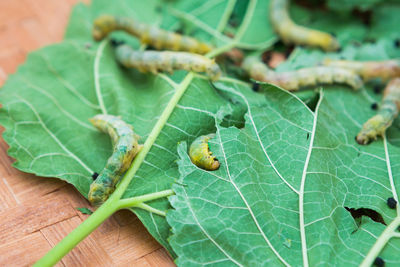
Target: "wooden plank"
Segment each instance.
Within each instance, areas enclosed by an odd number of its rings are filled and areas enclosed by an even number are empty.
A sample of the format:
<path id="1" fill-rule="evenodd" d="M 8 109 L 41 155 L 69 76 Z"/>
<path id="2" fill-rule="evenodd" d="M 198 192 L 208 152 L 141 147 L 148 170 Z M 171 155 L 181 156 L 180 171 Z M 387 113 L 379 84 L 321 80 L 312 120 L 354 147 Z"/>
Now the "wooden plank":
<path id="1" fill-rule="evenodd" d="M 31 266 L 35 262 L 51 248 L 51 246 L 40 232 L 36 232 L 21 238 L 17 238 L 10 243 L 0 245 L 0 266 Z M 65 266 L 62 264 L 58 264 L 55 266 Z"/>
<path id="2" fill-rule="evenodd" d="M 144 257 L 149 264 L 151 266 L 170 267 L 176 266 L 175 265 L 172 259 L 165 249 L 159 249 L 149 254 Z"/>
<path id="3" fill-rule="evenodd" d="M 67 199 L 41 198 L 31 202 L 29 205 L 23 205 L 8 209 L 0 213 L 0 218 L 2 218 L 0 222 L 0 233 L 2 244 L 6 244 L 37 231 L 45 227 L 69 218 L 76 215 L 74 210 Z"/>

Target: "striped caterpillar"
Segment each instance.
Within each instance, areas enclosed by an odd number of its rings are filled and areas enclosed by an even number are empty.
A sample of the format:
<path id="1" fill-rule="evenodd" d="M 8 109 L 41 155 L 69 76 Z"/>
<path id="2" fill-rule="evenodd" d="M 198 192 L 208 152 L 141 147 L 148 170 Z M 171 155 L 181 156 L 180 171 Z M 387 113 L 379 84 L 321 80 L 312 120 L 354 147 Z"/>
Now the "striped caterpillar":
<path id="1" fill-rule="evenodd" d="M 155 26 L 142 23 L 129 18 L 111 16 L 109 15 L 104 15 L 97 18 L 94 22 L 92 35 L 94 39 L 98 41 L 104 38 L 113 31 L 122 30 L 130 34 L 139 38 L 142 43 L 150 45 L 154 47 L 158 50 L 167 49 L 165 50 L 184 51 L 201 54 L 206 54 L 213 48 L 209 45 L 198 41 L 196 39 L 160 29 Z"/>
<path id="2" fill-rule="evenodd" d="M 391 79 L 391 78 L 400 77 L 400 60 L 371 61 L 364 61 L 366 62 L 359 61 L 337 60 L 325 59 L 322 64 L 326 66 L 337 67 L 346 69 L 351 70 L 362 77 L 366 81 L 378 78 L 385 82 Z"/>
<path id="3" fill-rule="evenodd" d="M 209 149 L 208 141 L 216 136 L 214 135 L 216 134 L 207 134 L 209 135 L 200 136 L 194 140 L 189 149 L 189 156 L 193 164 L 194 164 L 200 168 L 207 170 L 213 171 L 218 169 L 220 165 L 219 161 L 213 156 L 212 157 L 212 153 Z"/>
<path id="4" fill-rule="evenodd" d="M 128 68 L 136 68 L 142 72 L 151 72 L 156 74 L 160 71 L 166 71 L 171 72 L 174 70 L 184 70 L 198 72 L 205 72 L 214 81 L 218 79 L 221 75 L 221 71 L 217 63 L 216 64 L 214 59 L 209 59 L 201 55 L 185 52 L 155 51 L 136 51 L 126 45 L 121 45 L 116 48 L 116 58 L 119 63 Z"/>
<path id="5" fill-rule="evenodd" d="M 271 0 L 270 4 L 269 15 L 271 23 L 274 29 L 280 37 L 284 43 L 291 44 L 305 45 L 314 47 L 318 47 L 326 51 L 333 51 L 338 50 L 340 46 L 337 40 L 331 35 L 327 33 L 320 31 L 311 29 L 295 24 L 292 20 L 289 15 L 288 9 L 289 5 L 289 0 Z"/>
<path id="6" fill-rule="evenodd" d="M 268 68 L 265 64 L 261 62 L 255 57 L 247 57 L 242 66 L 252 79 L 264 82 L 271 83 L 289 91 L 295 91 L 302 87 L 315 86 L 321 84 L 328 84 L 339 83 L 346 84 L 355 89 L 358 89 L 363 86 L 363 82 L 359 76 L 348 70 L 339 68 L 320 66 L 300 69 L 295 71 L 281 72 L 276 72 Z"/>
<path id="7" fill-rule="evenodd" d="M 378 136 L 382 136 L 385 132 L 388 127 L 390 127 L 393 121 L 397 116 L 399 112 L 400 108 L 400 78 L 395 78 L 388 83 L 385 89 L 381 104 L 378 111 L 376 115 L 369 119 L 363 126 L 356 138 L 356 141 L 360 144 L 364 145 L 369 143 L 374 140 L 376 140 Z"/>
<path id="8" fill-rule="evenodd" d="M 123 121 L 117 116 L 99 114 L 89 120 L 97 129 L 110 135 L 113 146 L 113 152 L 111 156 L 108 160 L 104 169 L 100 173 L 95 181 L 91 184 L 88 196 L 89 201 L 96 206 L 100 205 L 107 200 L 109 196 L 115 190 L 115 186 L 124 172 L 128 169 L 133 159 L 140 150 L 142 146 L 138 144 L 139 137 L 133 131 L 133 127 Z"/>

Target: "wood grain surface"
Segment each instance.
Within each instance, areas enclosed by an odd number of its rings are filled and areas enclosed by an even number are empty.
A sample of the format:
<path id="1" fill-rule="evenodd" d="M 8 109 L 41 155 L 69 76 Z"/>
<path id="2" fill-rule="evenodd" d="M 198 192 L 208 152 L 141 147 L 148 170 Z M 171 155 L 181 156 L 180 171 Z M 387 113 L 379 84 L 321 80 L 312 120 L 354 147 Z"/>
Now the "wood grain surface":
<path id="1" fill-rule="evenodd" d="M 57 179 L 43 178 L 20 172 L 11 166 L 13 160 L 6 153 L 8 146 L 1 138 L 0 145 L 0 266 L 29 266 L 42 256 L 88 216 L 76 211 L 76 207 L 90 207 L 89 203 L 70 185 Z M 75 0 L 0 0 L 0 86 L 5 82 L 7 76 L 15 72 L 18 66 L 23 63 L 28 52 L 62 40 L 64 32 L 72 6 L 79 1 Z M 134 214 L 128 211 L 119 211 L 105 222 L 58 263 L 57 266 L 175 266 L 168 254 L 151 236 Z"/>

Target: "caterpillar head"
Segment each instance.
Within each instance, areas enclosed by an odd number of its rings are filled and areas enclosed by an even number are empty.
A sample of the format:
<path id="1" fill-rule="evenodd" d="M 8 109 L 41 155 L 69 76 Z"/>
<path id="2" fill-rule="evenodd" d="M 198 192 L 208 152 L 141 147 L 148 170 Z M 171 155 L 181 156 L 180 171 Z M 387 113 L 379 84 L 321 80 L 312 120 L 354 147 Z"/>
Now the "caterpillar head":
<path id="1" fill-rule="evenodd" d="M 207 53 L 211 51 L 212 49 L 212 47 L 207 44 L 203 43 L 199 43 L 198 47 L 197 48 L 197 53 L 202 54 L 202 55 Z"/>
<path id="2" fill-rule="evenodd" d="M 362 145 L 366 145 L 377 139 L 378 136 L 383 134 L 387 126 L 385 122 L 385 120 L 382 116 L 378 114 L 367 121 L 363 126 L 360 132 L 357 136 L 356 139 L 357 143 L 361 144 Z"/>
<path id="3" fill-rule="evenodd" d="M 93 38 L 97 41 L 104 39 L 109 33 L 116 29 L 117 25 L 115 17 L 110 15 L 103 15 L 97 18 L 96 18 L 93 24 L 93 28 L 92 32 Z"/>
<path id="4" fill-rule="evenodd" d="M 220 77 L 222 73 L 220 68 L 219 65 L 214 62 L 213 63 L 208 66 L 207 65 L 206 71 L 207 75 L 214 81 L 218 80 Z"/>

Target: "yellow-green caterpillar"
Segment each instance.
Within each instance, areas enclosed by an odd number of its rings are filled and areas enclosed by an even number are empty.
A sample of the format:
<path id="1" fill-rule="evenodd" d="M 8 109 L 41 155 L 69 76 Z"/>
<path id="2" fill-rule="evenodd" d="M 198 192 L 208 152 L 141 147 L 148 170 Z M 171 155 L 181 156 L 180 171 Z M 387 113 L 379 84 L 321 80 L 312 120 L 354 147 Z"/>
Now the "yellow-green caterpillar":
<path id="1" fill-rule="evenodd" d="M 142 23 L 129 18 L 112 16 L 110 15 L 103 15 L 95 19 L 92 32 L 94 40 L 100 40 L 104 38 L 113 31 L 122 30 L 130 34 L 139 38 L 142 43 L 150 45 L 159 50 L 163 49 L 177 51 L 186 51 L 201 54 L 205 54 L 211 51 L 212 47 L 205 43 L 200 42 L 191 37 L 181 35 L 176 33 L 163 30 L 155 26 Z"/>
<path id="2" fill-rule="evenodd" d="M 330 84 L 337 83 L 346 84 L 355 89 L 360 89 L 363 85 L 362 79 L 356 74 L 349 70 L 340 68 L 320 66 L 300 69 L 299 70 L 283 72 L 276 72 L 270 69 L 255 57 L 247 57 L 242 66 L 252 79 L 273 84 L 289 91 L 295 91 L 302 87 L 315 86 L 322 84 Z"/>
<path id="3" fill-rule="evenodd" d="M 385 88 L 384 93 L 381 104 L 378 111 L 376 115 L 369 119 L 363 126 L 359 134 L 357 135 L 356 140 L 358 143 L 363 145 L 368 144 L 372 141 L 377 139 L 378 136 L 382 136 L 385 132 L 388 127 L 390 127 L 393 121 L 398 115 L 400 108 L 400 78 L 395 78 L 389 82 Z"/>
<path id="4" fill-rule="evenodd" d="M 333 51 L 338 50 L 340 46 L 337 40 L 331 35 L 327 33 L 320 31 L 311 29 L 295 24 L 290 17 L 288 12 L 289 4 L 289 0 L 271 0 L 270 3 L 269 15 L 271 23 L 274 29 L 280 37 L 284 43 L 290 44 L 305 45 L 314 47 L 318 47 L 326 51 Z"/>
<path id="5" fill-rule="evenodd" d="M 385 82 L 391 79 L 396 77 L 400 77 L 400 61 L 399 59 L 380 61 L 359 61 L 341 60 L 337 60 L 325 59 L 322 64 L 326 66 L 338 67 L 346 69 L 351 70 L 362 77 L 364 81 L 368 81 L 373 79 L 378 78 Z"/>
<path id="6" fill-rule="evenodd" d="M 107 200 L 110 194 L 114 192 L 115 186 L 124 172 L 128 169 L 133 159 L 142 147 L 138 143 L 139 136 L 134 133 L 132 126 L 126 123 L 117 116 L 99 114 L 90 119 L 90 121 L 95 127 L 101 131 L 109 134 L 111 138 L 113 146 L 113 152 L 111 156 L 108 160 L 104 169 L 100 173 L 96 180 L 91 184 L 88 196 L 89 201 L 96 206 L 100 205 Z"/>
<path id="7" fill-rule="evenodd" d="M 184 70 L 198 72 L 205 72 L 214 81 L 218 79 L 221 75 L 221 71 L 217 63 L 216 64 L 214 59 L 209 59 L 201 55 L 185 52 L 155 51 L 136 51 L 126 45 L 121 45 L 116 48 L 116 58 L 119 63 L 126 67 L 135 68 L 142 72 L 151 72 L 155 74 L 159 71 L 164 71 L 171 72 L 174 70 Z"/>
<path id="8" fill-rule="evenodd" d="M 200 136 L 194 140 L 189 149 L 189 156 L 193 164 L 203 169 L 212 171 L 218 169 L 220 165 L 219 161 L 213 156 L 212 157 L 212 153 L 209 149 L 208 141 L 213 138 L 216 134 L 210 134 L 208 135 Z"/>

